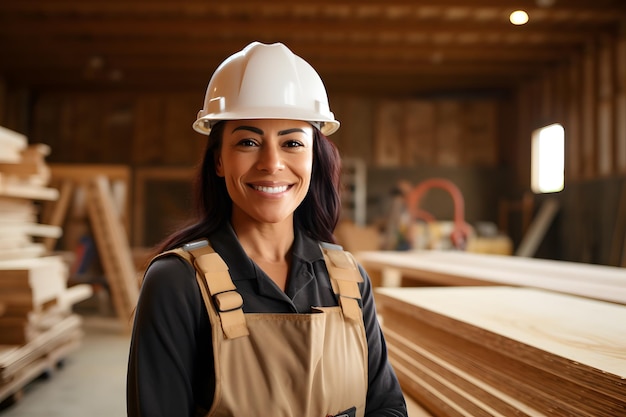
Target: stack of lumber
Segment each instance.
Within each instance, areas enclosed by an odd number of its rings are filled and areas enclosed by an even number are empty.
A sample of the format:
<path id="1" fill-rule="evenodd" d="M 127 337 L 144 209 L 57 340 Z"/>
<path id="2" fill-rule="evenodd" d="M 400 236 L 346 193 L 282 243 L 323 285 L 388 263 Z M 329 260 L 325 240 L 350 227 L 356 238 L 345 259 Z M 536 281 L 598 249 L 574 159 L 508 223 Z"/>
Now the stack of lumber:
<path id="1" fill-rule="evenodd" d="M 58 190 L 46 186 L 51 175 L 44 160 L 49 153 L 49 148 L 45 145 L 29 145 L 25 136 L 0 126 L 0 260 L 22 257 L 42 256 L 45 252 L 44 244 L 33 242 L 33 237 L 58 237 L 62 233 L 59 228 L 37 223 L 37 209 L 35 205 L 35 201 L 54 200 L 58 197 Z"/>
<path id="2" fill-rule="evenodd" d="M 50 175 L 45 159 L 50 149 L 44 145 L 28 145 L 26 137 L 10 130 L 0 127 L 0 401 L 16 393 L 27 383 L 41 374 L 43 368 L 56 360 L 78 345 L 82 336 L 80 330 L 80 318 L 72 312 L 72 305 L 91 296 L 91 286 L 81 285 L 68 288 L 69 268 L 61 256 L 48 253 L 44 245 L 36 239 L 61 236 L 61 227 L 38 223 L 40 201 L 54 201 L 59 195 L 57 189 L 47 187 Z"/>
<path id="3" fill-rule="evenodd" d="M 391 359 L 404 391 L 435 416 L 579 416 L 610 417 L 626 415 L 626 306 L 619 304 L 532 288 L 479 286 L 471 287 L 381 288 L 375 291 Z"/>

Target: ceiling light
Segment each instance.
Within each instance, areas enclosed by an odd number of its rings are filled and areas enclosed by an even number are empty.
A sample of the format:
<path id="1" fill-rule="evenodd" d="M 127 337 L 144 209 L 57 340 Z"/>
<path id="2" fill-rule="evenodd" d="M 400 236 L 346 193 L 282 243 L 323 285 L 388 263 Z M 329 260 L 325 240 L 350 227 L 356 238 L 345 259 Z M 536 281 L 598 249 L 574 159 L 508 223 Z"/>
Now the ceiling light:
<path id="1" fill-rule="evenodd" d="M 521 10 L 517 10 L 513 12 L 510 15 L 509 19 L 512 24 L 517 25 L 522 25 L 527 23 L 529 19 L 528 15 L 525 11 Z"/>

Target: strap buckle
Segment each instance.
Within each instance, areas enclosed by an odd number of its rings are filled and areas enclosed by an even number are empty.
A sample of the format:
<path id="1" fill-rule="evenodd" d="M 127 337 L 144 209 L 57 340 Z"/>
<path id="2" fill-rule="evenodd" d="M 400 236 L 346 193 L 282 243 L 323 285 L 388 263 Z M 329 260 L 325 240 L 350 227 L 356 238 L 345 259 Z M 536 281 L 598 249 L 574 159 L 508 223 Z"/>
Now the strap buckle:
<path id="1" fill-rule="evenodd" d="M 226 291 L 215 294 L 212 297 L 214 301 L 214 304 L 218 312 L 229 312 L 243 308 L 243 299 L 241 295 L 235 290 L 229 290 L 231 291 Z"/>

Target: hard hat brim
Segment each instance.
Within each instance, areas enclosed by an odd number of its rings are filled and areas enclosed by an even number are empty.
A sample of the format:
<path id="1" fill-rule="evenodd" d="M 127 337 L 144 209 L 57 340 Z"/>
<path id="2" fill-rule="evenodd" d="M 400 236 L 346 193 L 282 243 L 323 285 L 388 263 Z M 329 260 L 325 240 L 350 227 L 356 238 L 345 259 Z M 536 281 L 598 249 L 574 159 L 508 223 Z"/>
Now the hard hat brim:
<path id="1" fill-rule="evenodd" d="M 263 109 L 252 109 L 248 111 L 227 112 L 218 114 L 210 114 L 204 115 L 198 118 L 193 125 L 193 129 L 199 133 L 207 135 L 209 134 L 213 125 L 219 121 L 234 120 L 276 119 L 289 120 L 297 120 L 309 122 L 320 126 L 321 133 L 328 136 L 336 132 L 340 126 L 340 122 L 334 119 L 334 115 L 331 113 L 328 119 L 320 119 L 320 114 L 305 114 L 299 109 L 295 109 L 290 112 L 284 108 L 278 109 L 265 108 Z"/>

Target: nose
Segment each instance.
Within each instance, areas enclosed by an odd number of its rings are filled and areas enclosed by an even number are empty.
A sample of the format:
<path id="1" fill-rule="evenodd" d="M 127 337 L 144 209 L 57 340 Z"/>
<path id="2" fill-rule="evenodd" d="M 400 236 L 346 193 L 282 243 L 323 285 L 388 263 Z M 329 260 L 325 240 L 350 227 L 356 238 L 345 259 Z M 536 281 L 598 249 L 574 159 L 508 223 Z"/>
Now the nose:
<path id="1" fill-rule="evenodd" d="M 284 162 L 282 158 L 280 146 L 267 145 L 261 147 L 261 151 L 259 153 L 259 157 L 257 163 L 257 169 L 270 173 L 274 173 L 283 169 L 284 167 Z"/>

